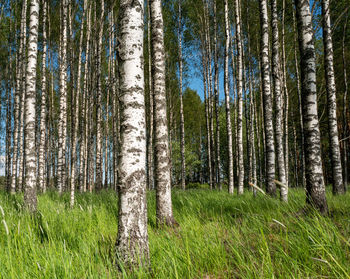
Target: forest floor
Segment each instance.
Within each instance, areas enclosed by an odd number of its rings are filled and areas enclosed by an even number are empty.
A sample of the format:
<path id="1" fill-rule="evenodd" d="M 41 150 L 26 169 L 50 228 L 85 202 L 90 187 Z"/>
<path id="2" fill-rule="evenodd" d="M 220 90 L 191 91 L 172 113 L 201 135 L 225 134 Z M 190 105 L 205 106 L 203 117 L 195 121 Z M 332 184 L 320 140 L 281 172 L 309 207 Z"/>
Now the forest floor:
<path id="1" fill-rule="evenodd" d="M 249 191 L 241 196 L 231 196 L 225 192 L 203 190 L 173 191 L 174 215 L 180 226 L 174 229 L 156 227 L 155 212 L 155 192 L 148 192 L 148 208 L 151 266 L 150 270 L 137 270 L 132 274 L 118 271 L 115 267 L 114 249 L 117 233 L 117 219 L 118 205 L 117 196 L 112 192 L 101 192 L 93 194 L 77 194 L 77 203 L 73 210 L 69 208 L 69 193 L 60 197 L 54 191 L 39 196 L 38 207 L 40 213 L 33 218 L 22 209 L 22 196 L 9 197 L 5 192 L 0 192 L 0 238 L 0 278 L 207 278 L 350 278 L 350 194 L 334 197 L 328 192 L 330 216 L 322 217 L 314 212 L 305 214 L 302 209 L 305 205 L 305 195 L 303 189 L 290 189 L 289 204 L 283 204 L 279 200 L 259 195 L 255 198 Z"/>

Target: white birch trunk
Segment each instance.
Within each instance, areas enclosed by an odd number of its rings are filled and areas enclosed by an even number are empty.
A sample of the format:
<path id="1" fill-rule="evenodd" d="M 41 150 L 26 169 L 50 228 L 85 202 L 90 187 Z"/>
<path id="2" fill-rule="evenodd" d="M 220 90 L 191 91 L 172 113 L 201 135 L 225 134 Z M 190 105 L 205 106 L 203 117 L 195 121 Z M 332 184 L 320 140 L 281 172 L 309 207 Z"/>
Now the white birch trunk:
<path id="1" fill-rule="evenodd" d="M 118 51 L 120 86 L 120 94 L 119 99 L 120 105 L 121 135 L 120 150 L 118 164 L 119 210 L 118 218 L 117 259 L 123 262 L 129 268 L 140 265 L 148 265 L 149 261 L 149 253 L 147 223 L 146 178 L 146 137 L 144 87 L 143 43 L 144 35 L 144 2 L 137 0 L 131 2 L 127 0 L 121 0 L 119 8 L 119 42 Z"/>
<path id="2" fill-rule="evenodd" d="M 156 198 L 156 211 L 157 221 L 159 225 L 167 225 L 171 226 L 175 223 L 173 216 L 171 196 L 171 172 L 169 150 L 169 139 L 167 123 L 166 89 L 165 82 L 165 75 L 166 71 L 165 66 L 164 40 L 163 23 L 161 0 L 150 0 L 151 24 L 151 32 L 152 44 L 151 53 L 153 58 L 152 65 L 152 87 L 154 106 L 154 151 Z"/>
<path id="3" fill-rule="evenodd" d="M 269 53 L 269 32 L 268 23 L 267 0 L 259 0 L 260 12 L 261 36 L 261 41 L 260 45 L 261 51 L 261 68 L 262 78 L 263 100 L 264 119 L 265 137 L 265 143 L 266 165 L 265 173 L 266 179 L 266 185 L 267 193 L 272 196 L 276 196 L 276 186 L 274 181 L 275 177 L 275 155 L 273 123 L 272 106 L 272 99 L 270 85 L 270 76 Z"/>
<path id="4" fill-rule="evenodd" d="M 237 53 L 237 113 L 237 137 L 238 159 L 238 194 L 243 194 L 244 184 L 244 165 L 243 142 L 243 58 L 241 36 L 240 7 L 239 1 L 235 0 L 235 11 L 236 31 Z"/>
<path id="5" fill-rule="evenodd" d="M 46 66 L 47 44 L 46 26 L 47 14 L 47 1 L 43 0 L 43 41 L 42 69 L 41 90 L 41 98 L 40 131 L 39 157 L 38 172 L 38 181 L 39 187 L 44 194 L 46 191 L 45 168 L 45 153 L 46 129 L 47 125 L 46 120 L 46 105 L 47 107 L 46 100 L 47 91 L 46 78 Z"/>
<path id="6" fill-rule="evenodd" d="M 79 45 L 78 64 L 77 77 L 77 81 L 75 103 L 73 107 L 74 112 L 73 117 L 74 115 L 73 123 L 74 123 L 73 127 L 72 144 L 72 165 L 70 181 L 71 192 L 70 193 L 70 206 L 73 207 L 75 200 L 75 188 L 76 175 L 75 177 L 77 166 L 77 159 L 76 150 L 78 142 L 78 122 L 79 116 L 78 118 L 80 102 L 81 82 L 82 54 L 82 50 L 84 30 L 85 15 L 87 6 L 87 0 L 84 0 L 83 12 L 80 37 Z"/>
<path id="7" fill-rule="evenodd" d="M 30 5 L 30 18 L 29 29 L 30 31 L 28 41 L 28 52 L 26 82 L 25 114 L 25 177 L 24 200 L 26 206 L 30 212 L 35 212 L 37 207 L 36 184 L 36 165 L 35 142 L 35 120 L 36 84 L 37 49 L 39 22 L 39 0 L 31 0 Z"/>
<path id="8" fill-rule="evenodd" d="M 18 58 L 16 72 L 16 84 L 14 106 L 14 125 L 13 148 L 12 173 L 11 186 L 10 193 L 14 194 L 16 190 L 16 184 L 18 173 L 18 160 L 21 155 L 19 155 L 19 151 L 20 147 L 18 145 L 22 145 L 21 137 L 21 119 L 20 117 L 24 111 L 20 106 L 21 104 L 21 78 L 23 74 L 23 66 L 25 60 L 24 57 L 24 42 L 25 38 L 23 33 L 25 28 L 26 22 L 26 18 L 27 0 L 24 0 L 22 8 L 21 29 L 21 33 L 19 43 L 19 49 L 17 54 Z M 22 90 L 23 95 L 24 90 Z"/>
<path id="9" fill-rule="evenodd" d="M 27 0 L 24 0 L 24 6 L 22 10 L 22 32 L 21 32 L 23 47 L 22 45 L 23 50 L 23 54 L 21 82 L 21 101 L 20 108 L 21 112 L 20 117 L 20 121 L 19 142 L 19 164 L 18 187 L 19 191 L 23 189 L 24 165 L 24 115 L 25 109 L 26 83 L 26 60 L 25 56 L 27 45 Z"/>
<path id="10" fill-rule="evenodd" d="M 179 4 L 178 9 L 179 7 L 178 28 L 178 32 L 179 58 L 179 87 L 180 93 L 179 91 L 180 97 L 180 135 L 181 163 L 181 186 L 184 191 L 186 187 L 186 173 L 185 152 L 185 135 L 184 122 L 183 101 L 183 74 L 182 53 L 182 33 L 181 12 L 181 0 L 179 0 Z"/>
<path id="11" fill-rule="evenodd" d="M 66 187 L 66 151 L 67 123 L 67 56 L 67 23 L 68 5 L 67 0 L 62 0 L 61 4 L 62 6 L 62 19 L 61 42 L 61 46 L 60 67 L 60 110 L 58 126 L 58 135 L 59 139 L 58 146 L 58 152 L 57 175 L 57 184 L 58 192 L 61 194 Z"/>
<path id="12" fill-rule="evenodd" d="M 97 47 L 97 61 L 96 65 L 97 69 L 96 68 L 97 74 L 97 87 L 96 92 L 97 90 L 96 103 L 96 120 L 97 124 L 96 129 L 96 189 L 102 189 L 102 130 L 101 132 L 102 126 L 102 118 L 101 113 L 102 97 L 101 78 L 102 72 L 101 63 L 102 45 L 102 41 L 104 22 L 104 0 L 101 0 L 101 5 L 100 26 Z"/>
<path id="13" fill-rule="evenodd" d="M 228 0 L 224 0 L 225 18 L 225 44 L 224 79 L 225 102 L 226 112 L 226 127 L 227 131 L 228 151 L 228 190 L 231 195 L 234 191 L 234 183 L 233 162 L 233 154 L 232 149 L 233 145 L 232 136 L 231 112 L 230 108 L 229 81 L 228 73 L 229 65 L 229 58 L 230 36 L 230 26 L 228 14 Z"/>
<path id="14" fill-rule="evenodd" d="M 219 109 L 219 90 L 218 86 L 219 72 L 218 58 L 217 35 L 217 21 L 216 4 L 217 6 L 216 0 L 214 0 L 214 4 L 213 2 L 214 8 L 214 84 L 215 106 L 215 111 L 216 133 L 216 142 L 215 140 L 216 153 L 215 166 L 216 164 L 215 173 L 215 177 L 214 182 L 218 185 L 214 186 L 220 190 L 222 190 L 221 179 L 221 171 L 220 167 L 221 163 L 220 152 L 220 132 Z"/>
<path id="15" fill-rule="evenodd" d="M 272 36 L 272 70 L 273 88 L 275 100 L 276 115 L 275 122 L 276 154 L 277 158 L 278 180 L 284 185 L 286 185 L 286 179 L 284 155 L 283 128 L 283 108 L 281 80 L 281 71 L 279 49 L 280 51 L 279 36 L 278 23 L 277 4 L 277 0 L 271 0 L 271 14 Z M 288 200 L 288 188 L 281 186 L 280 197 L 282 201 L 287 202 Z"/>
<path id="16" fill-rule="evenodd" d="M 315 55 L 315 51 L 313 39 L 313 35 L 312 20 L 310 10 L 310 4 L 309 0 L 295 0 L 298 28 L 299 46 L 300 52 L 301 86 L 304 130 L 305 138 L 306 188 L 307 202 L 319 210 L 322 214 L 326 214 L 328 211 L 326 198 L 322 164 L 320 140 L 319 122 L 317 110 L 316 74 Z"/>
<path id="17" fill-rule="evenodd" d="M 330 154 L 332 170 L 333 190 L 333 194 L 344 194 L 341 157 L 339 143 L 339 135 L 337 121 L 336 87 L 334 71 L 332 34 L 330 15 L 330 5 L 329 0 L 322 0 L 323 31 L 324 57 L 324 63 L 326 83 L 327 98 L 328 118 L 328 129 L 330 148 Z"/>

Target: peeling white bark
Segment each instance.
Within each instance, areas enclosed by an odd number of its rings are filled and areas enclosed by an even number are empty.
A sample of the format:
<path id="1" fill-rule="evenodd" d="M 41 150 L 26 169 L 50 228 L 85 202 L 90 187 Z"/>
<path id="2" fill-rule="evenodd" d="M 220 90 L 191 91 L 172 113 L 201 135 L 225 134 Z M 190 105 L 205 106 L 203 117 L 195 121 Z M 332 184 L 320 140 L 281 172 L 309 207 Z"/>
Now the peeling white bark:
<path id="1" fill-rule="evenodd" d="M 146 137 L 144 87 L 144 66 L 143 64 L 144 2 L 139 0 L 135 0 L 131 2 L 128 0 L 121 0 L 119 8 L 119 34 L 118 59 L 119 63 L 120 93 L 119 99 L 120 109 L 120 135 L 121 139 L 118 166 L 119 206 L 117 249 L 117 259 L 121 261 L 128 267 L 140 265 L 147 265 L 149 262 L 149 253 L 147 223 L 146 178 Z"/>

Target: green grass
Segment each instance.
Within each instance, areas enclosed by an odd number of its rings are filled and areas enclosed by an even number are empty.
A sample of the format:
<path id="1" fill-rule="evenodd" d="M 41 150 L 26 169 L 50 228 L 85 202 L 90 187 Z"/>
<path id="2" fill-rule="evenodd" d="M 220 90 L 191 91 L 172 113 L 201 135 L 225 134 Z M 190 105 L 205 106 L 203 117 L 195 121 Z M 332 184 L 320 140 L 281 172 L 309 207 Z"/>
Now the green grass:
<path id="1" fill-rule="evenodd" d="M 290 190 L 290 204 L 282 204 L 279 200 L 261 196 L 254 198 L 250 192 L 238 197 L 222 192 L 203 190 L 190 190 L 186 191 L 174 190 L 173 195 L 174 215 L 180 227 L 173 229 L 160 229 L 155 226 L 155 196 L 153 192 L 148 193 L 149 231 L 151 266 L 150 270 L 138 270 L 131 274 L 119 273 L 115 267 L 114 248 L 117 232 L 117 196 L 111 192 L 77 195 L 77 205 L 72 209 L 68 209 L 69 195 L 59 197 L 54 191 L 39 197 L 38 207 L 40 212 L 36 217 L 32 217 L 23 210 L 22 196 L 11 197 L 3 192 L 0 193 L 0 203 L 4 212 L 4 217 L 0 211 L 0 278 L 203 278 L 350 278 L 350 195 L 335 197 L 328 195 L 329 206 L 331 213 L 330 217 L 321 217 L 315 212 L 307 215 L 299 213 L 305 204 L 305 197 L 303 190 Z"/>

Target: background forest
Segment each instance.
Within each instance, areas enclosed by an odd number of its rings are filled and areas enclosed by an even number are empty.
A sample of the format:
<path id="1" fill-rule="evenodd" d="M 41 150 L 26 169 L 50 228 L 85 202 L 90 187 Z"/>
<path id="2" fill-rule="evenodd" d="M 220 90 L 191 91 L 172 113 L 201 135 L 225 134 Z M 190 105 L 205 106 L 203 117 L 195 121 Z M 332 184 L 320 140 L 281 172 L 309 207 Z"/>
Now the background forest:
<path id="1" fill-rule="evenodd" d="M 348 93 L 350 65 L 350 0 L 170 0 L 131 1 L 127 0 L 49 0 L 0 1 L 0 220 L 0 250 L 0 278 L 105 278 L 115 277 L 146 278 L 299 278 L 312 277 L 349 278 L 350 203 L 347 191 L 350 167 L 350 103 Z M 129 243 L 134 230 L 139 230 L 135 246 Z M 129 221 L 137 219 L 138 229 L 132 228 Z M 136 136 L 127 129 L 136 124 Z M 141 165 L 141 175 L 134 170 Z"/>

